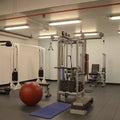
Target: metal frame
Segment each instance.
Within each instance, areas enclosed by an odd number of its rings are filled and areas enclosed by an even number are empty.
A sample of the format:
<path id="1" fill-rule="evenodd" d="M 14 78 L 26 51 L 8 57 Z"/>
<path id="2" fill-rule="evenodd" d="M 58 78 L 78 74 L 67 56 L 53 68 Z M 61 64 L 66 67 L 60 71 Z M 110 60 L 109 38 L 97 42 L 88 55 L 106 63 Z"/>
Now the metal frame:
<path id="1" fill-rule="evenodd" d="M 8 89 L 20 89 L 21 87 L 20 81 L 19 78 L 19 73 L 18 75 L 19 71 L 19 65 L 18 67 L 19 59 L 19 49 L 20 45 L 27 47 L 33 47 L 38 48 L 39 52 L 39 67 L 43 67 L 42 68 L 45 72 L 45 48 L 39 46 L 29 45 L 14 43 L 13 43 L 10 41 L 0 41 L 0 46 L 11 47 L 12 49 L 12 58 L 11 56 L 13 64 L 13 68 L 10 70 L 13 71 L 12 74 L 12 78 L 10 82 L 10 88 Z M 49 91 L 49 83 L 47 83 L 47 81 L 45 79 L 45 73 L 44 71 L 43 77 L 39 77 L 39 72 L 38 74 L 36 82 L 41 85 L 41 86 L 45 88 L 46 97 L 50 97 L 51 95 Z M 14 78 L 13 75 L 14 72 L 17 72 L 17 78 Z M 6 93 L 6 89 L 4 90 L 3 88 L 2 90 L 2 94 L 5 90 L 5 94 Z M 7 92 L 8 94 L 8 91 Z"/>
<path id="2" fill-rule="evenodd" d="M 64 100 L 65 102 L 68 95 L 72 95 L 76 96 L 76 97 L 80 95 L 84 95 L 85 92 L 84 87 L 80 92 L 79 89 L 79 82 L 80 80 L 83 84 L 84 86 L 85 78 L 85 61 L 86 45 L 86 41 L 85 39 L 81 39 L 77 38 L 78 39 L 73 39 L 68 36 L 64 36 L 63 32 L 62 35 L 59 39 L 58 42 L 58 68 L 57 66 L 58 72 L 58 82 L 57 99 L 58 101 L 62 101 L 61 96 L 61 95 L 64 96 Z M 61 83 L 59 82 L 64 81 L 66 81 L 67 78 L 66 77 L 63 81 L 61 75 L 62 73 L 63 68 L 65 70 L 64 73 L 67 74 L 68 72 L 68 54 L 69 50 L 68 46 L 70 45 L 75 45 L 76 51 L 75 49 L 76 57 L 76 67 L 75 65 L 76 73 L 75 77 L 76 85 L 76 91 L 72 92 L 68 90 L 69 91 L 61 91 L 60 86 L 61 88 Z M 80 59 L 80 47 L 82 47 L 81 56 L 81 62 Z M 70 68 L 71 70 L 72 73 L 72 68 Z M 72 64 L 71 67 L 73 67 Z M 72 51 L 71 54 L 72 56 Z"/>
<path id="3" fill-rule="evenodd" d="M 13 80 L 13 77 L 10 83 L 11 90 L 12 89 L 20 89 L 21 87 L 21 83 L 20 85 L 18 70 L 19 72 L 18 62 L 19 64 L 19 44 L 17 43 L 13 43 L 12 50 L 13 58 L 12 62 L 13 60 L 13 73 L 15 68 L 16 69 L 18 80 L 16 81 Z"/>
<path id="4" fill-rule="evenodd" d="M 93 76 L 91 72 L 91 76 L 89 73 L 90 78 L 89 79 L 96 79 L 94 80 L 93 81 L 91 85 L 89 86 L 98 86 L 100 83 L 100 86 L 104 87 L 106 85 L 105 81 L 106 83 L 106 54 L 104 53 L 103 52 L 102 57 L 103 61 L 101 62 L 103 62 L 102 67 L 103 68 L 99 68 L 99 70 L 97 74 L 95 76 L 93 73 Z M 99 66 L 100 66 L 100 65 L 99 64 Z M 96 78 L 94 78 L 94 77 L 95 77 Z M 92 80 L 91 80 L 91 81 L 92 81 Z"/>
<path id="5" fill-rule="evenodd" d="M 51 95 L 49 91 L 49 82 L 48 84 L 45 78 L 45 48 L 38 46 L 31 45 L 19 44 L 15 43 L 13 47 L 16 48 L 16 53 L 13 52 L 13 54 L 16 54 L 16 59 L 15 57 L 16 61 L 16 64 L 18 63 L 19 57 L 19 46 L 21 45 L 27 47 L 29 47 L 38 48 L 39 52 L 39 67 L 43 67 L 42 68 L 44 71 L 43 77 L 39 77 L 39 72 L 38 74 L 36 82 L 41 85 L 41 86 L 45 88 L 45 91 L 46 95 L 44 96 L 48 97 L 52 96 Z M 16 86 L 12 80 L 11 84 L 12 89 L 19 89 L 21 87 L 19 79 L 18 79 L 17 84 Z M 19 71 L 18 65 L 16 65 L 17 69 L 18 73 Z"/>

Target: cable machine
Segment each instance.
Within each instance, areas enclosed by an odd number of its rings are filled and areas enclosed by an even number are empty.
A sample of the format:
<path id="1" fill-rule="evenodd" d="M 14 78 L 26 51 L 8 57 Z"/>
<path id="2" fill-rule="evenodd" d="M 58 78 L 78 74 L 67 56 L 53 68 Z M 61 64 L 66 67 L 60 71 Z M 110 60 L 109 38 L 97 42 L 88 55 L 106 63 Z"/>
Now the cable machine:
<path id="1" fill-rule="evenodd" d="M 39 46 L 27 45 L 23 44 L 13 43 L 10 41 L 0 41 L 0 46 L 11 47 L 12 49 L 12 68 L 11 72 L 12 70 L 12 76 L 11 74 L 12 79 L 11 79 L 9 87 L 4 87 L 0 88 L 0 94 L 9 94 L 10 90 L 15 89 L 19 89 L 21 86 L 19 78 L 19 62 L 20 54 L 19 56 L 20 48 L 19 50 L 20 45 L 23 46 L 27 47 L 36 48 L 38 49 L 38 55 L 39 67 L 38 71 L 37 78 L 36 82 L 38 83 L 43 87 L 45 87 L 45 93 L 46 93 L 45 97 L 50 97 L 51 95 L 49 91 L 49 83 L 47 83 L 47 81 L 45 79 L 45 71 L 44 73 L 45 69 L 45 49 Z"/>
<path id="2" fill-rule="evenodd" d="M 5 86 L 1 87 L 0 85 L 0 94 L 9 95 L 9 94 L 11 90 L 10 86 Z M 12 47 L 12 45 L 11 41 L 0 41 L 0 46 L 11 47 Z"/>
<path id="3" fill-rule="evenodd" d="M 16 85 L 14 83 L 13 85 L 14 81 L 17 81 L 17 83 L 16 87 L 19 88 L 20 84 L 19 84 L 20 82 L 18 78 L 18 71 L 19 73 L 18 66 L 19 55 L 20 57 L 19 52 L 19 46 L 29 47 L 32 48 L 36 48 L 38 51 L 38 57 L 39 55 L 38 60 L 39 63 L 37 64 L 39 65 L 37 77 L 36 82 L 41 85 L 41 86 L 45 88 L 45 93 L 46 93 L 45 97 L 50 97 L 51 95 L 49 91 L 49 83 L 46 81 L 45 76 L 45 48 L 38 46 L 30 45 L 20 44 L 16 44 L 15 42 L 14 49 L 16 45 L 17 47 L 15 48 L 17 48 L 15 52 L 16 53 L 12 52 L 14 53 L 13 56 L 15 57 L 12 57 L 16 59 L 14 60 L 13 58 L 13 61 L 15 61 L 13 65 L 14 65 L 13 69 L 13 73 L 12 77 L 13 75 L 12 82 L 12 86 Z"/>
<path id="4" fill-rule="evenodd" d="M 57 100 L 60 101 L 69 102 L 69 96 L 75 96 L 75 99 L 71 107 L 71 113 L 75 113 L 79 112 L 81 114 L 85 114 L 87 111 L 88 106 L 92 104 L 93 102 L 93 98 L 89 96 L 85 95 L 85 87 L 84 89 L 85 77 L 86 73 L 85 72 L 85 63 L 86 45 L 86 40 L 84 39 L 72 38 L 66 33 L 62 32 L 62 34 L 58 42 L 58 67 L 56 67 L 58 70 L 58 85 L 57 96 Z M 74 60 L 74 65 L 73 63 Z"/>
<path id="5" fill-rule="evenodd" d="M 103 58 L 102 63 L 102 67 L 100 67 L 100 64 L 92 64 L 91 73 L 89 73 L 89 82 L 91 83 L 90 86 L 100 86 L 104 87 L 106 84 L 105 85 L 106 79 L 106 55 L 104 52 L 102 55 L 102 60 Z"/>

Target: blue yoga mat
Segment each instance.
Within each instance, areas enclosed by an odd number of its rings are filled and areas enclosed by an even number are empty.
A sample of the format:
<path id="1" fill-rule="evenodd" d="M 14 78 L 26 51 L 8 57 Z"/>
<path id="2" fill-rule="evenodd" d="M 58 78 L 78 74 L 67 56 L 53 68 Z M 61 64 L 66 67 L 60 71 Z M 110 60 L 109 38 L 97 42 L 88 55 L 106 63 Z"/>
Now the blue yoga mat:
<path id="1" fill-rule="evenodd" d="M 45 107 L 35 111 L 29 114 L 31 115 L 43 118 L 50 119 L 62 112 L 66 110 L 71 107 L 71 104 L 59 102 L 55 102 L 55 103 L 49 105 Z"/>

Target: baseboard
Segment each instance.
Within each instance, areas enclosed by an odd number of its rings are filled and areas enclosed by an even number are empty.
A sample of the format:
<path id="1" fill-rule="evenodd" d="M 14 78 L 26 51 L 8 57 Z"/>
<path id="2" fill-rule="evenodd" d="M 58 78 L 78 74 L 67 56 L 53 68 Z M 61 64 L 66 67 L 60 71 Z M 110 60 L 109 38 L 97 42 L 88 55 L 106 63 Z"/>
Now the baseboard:
<path id="1" fill-rule="evenodd" d="M 120 83 L 105 83 L 108 85 L 120 85 Z"/>
<path id="2" fill-rule="evenodd" d="M 109 85 L 120 85 L 120 83 L 109 83 L 107 82 L 104 84 Z M 90 84 L 92 82 L 87 81 L 86 84 Z"/>
<path id="3" fill-rule="evenodd" d="M 30 79 L 28 80 L 20 81 L 20 84 L 24 84 L 25 82 L 36 81 L 38 79 Z M 7 84 L 0 84 L 0 87 L 10 86 L 10 83 L 5 83 Z M 14 84 L 17 84 L 17 80 L 16 83 Z"/>
<path id="4" fill-rule="evenodd" d="M 3 87 L 10 86 L 10 83 L 5 83 L 7 84 L 0 84 L 0 87 Z"/>
<path id="5" fill-rule="evenodd" d="M 33 82 L 37 80 L 37 78 L 33 79 L 32 79 L 21 81 L 20 80 L 20 84 L 24 84 L 26 82 L 32 82 L 33 80 Z M 4 84 L 0 84 L 0 87 L 9 86 L 10 86 L 10 83 L 6 83 Z M 46 81 L 52 82 L 56 82 L 58 80 L 52 79 L 46 79 Z M 17 81 L 16 80 L 16 82 L 17 82 Z"/>
<path id="6" fill-rule="evenodd" d="M 58 81 L 55 79 L 46 79 L 46 81 L 54 82 Z"/>
<path id="7" fill-rule="evenodd" d="M 26 82 L 33 82 L 37 80 L 37 77 L 36 79 L 32 79 L 21 81 L 19 82 L 22 84 L 24 84 Z"/>

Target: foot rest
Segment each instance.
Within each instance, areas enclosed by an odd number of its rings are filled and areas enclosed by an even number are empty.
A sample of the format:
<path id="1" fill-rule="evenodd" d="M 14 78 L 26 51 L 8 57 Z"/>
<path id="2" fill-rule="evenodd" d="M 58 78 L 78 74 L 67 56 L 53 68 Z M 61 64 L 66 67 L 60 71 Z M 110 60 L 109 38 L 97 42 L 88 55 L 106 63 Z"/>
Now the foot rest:
<path id="1" fill-rule="evenodd" d="M 80 96 L 82 97 L 78 97 L 76 101 L 72 103 L 74 104 L 71 105 L 71 110 L 70 111 L 71 113 L 83 115 L 86 114 L 87 110 L 91 105 L 93 102 L 93 98 L 89 96 Z"/>

